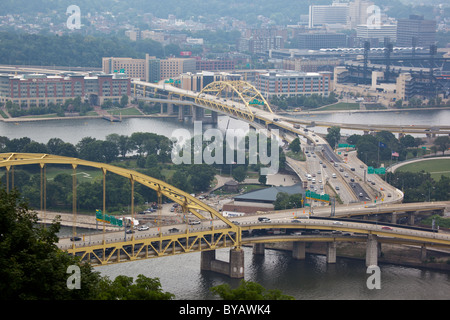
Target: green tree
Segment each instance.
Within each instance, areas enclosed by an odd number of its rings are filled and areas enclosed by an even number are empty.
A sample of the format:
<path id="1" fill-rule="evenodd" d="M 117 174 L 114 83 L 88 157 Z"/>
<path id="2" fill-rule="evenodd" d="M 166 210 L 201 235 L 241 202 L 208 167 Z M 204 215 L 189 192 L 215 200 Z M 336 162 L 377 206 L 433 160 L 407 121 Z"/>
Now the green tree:
<path id="1" fill-rule="evenodd" d="M 284 294 L 279 290 L 266 290 L 264 287 L 257 283 L 250 281 L 241 280 L 239 286 L 235 289 L 231 289 L 230 284 L 224 284 L 213 287 L 210 289 L 212 293 L 219 296 L 222 300 L 294 300 L 294 298 L 290 296 Z"/>
<path id="2" fill-rule="evenodd" d="M 102 300 L 170 300 L 176 297 L 172 294 L 167 292 L 163 292 L 158 278 L 149 278 L 141 274 L 137 276 L 137 280 L 133 283 L 133 278 L 121 275 L 117 276 L 112 282 L 108 277 L 104 277 L 99 285 L 100 287 L 99 293 L 97 299 Z"/>
<path id="3" fill-rule="evenodd" d="M 15 189 L 7 193 L 2 187 L 0 193 L 0 300 L 6 300 L 15 299 L 26 300 L 30 299 L 57 300 L 75 299 L 80 300 L 93 298 L 97 295 L 96 288 L 100 278 L 98 273 L 92 271 L 92 267 L 86 264 L 80 264 L 78 258 L 68 255 L 55 246 L 58 240 L 59 222 L 55 221 L 45 228 L 38 224 L 37 214 L 29 210 L 27 203 L 22 200 L 20 195 Z M 77 290 L 70 290 L 67 286 L 67 268 L 71 265 L 76 265 L 80 267 L 81 275 L 81 288 Z"/>
<path id="4" fill-rule="evenodd" d="M 246 176 L 246 172 L 247 170 L 245 166 L 244 165 L 240 165 L 233 169 L 232 175 L 234 179 L 238 182 L 242 182 L 245 180 Z"/>
<path id="5" fill-rule="evenodd" d="M 340 132 L 340 128 L 341 127 L 333 126 L 328 129 L 328 134 L 326 135 L 326 139 L 332 148 L 334 148 L 338 143 L 341 137 Z"/>
<path id="6" fill-rule="evenodd" d="M 300 145 L 300 141 L 298 137 L 294 139 L 289 145 L 289 149 L 296 153 L 300 152 L 301 148 Z"/>
<path id="7" fill-rule="evenodd" d="M 450 148 L 450 137 L 448 136 L 440 136 L 435 139 L 434 144 L 440 152 L 441 151 L 443 155 L 444 153 L 444 152 Z"/>

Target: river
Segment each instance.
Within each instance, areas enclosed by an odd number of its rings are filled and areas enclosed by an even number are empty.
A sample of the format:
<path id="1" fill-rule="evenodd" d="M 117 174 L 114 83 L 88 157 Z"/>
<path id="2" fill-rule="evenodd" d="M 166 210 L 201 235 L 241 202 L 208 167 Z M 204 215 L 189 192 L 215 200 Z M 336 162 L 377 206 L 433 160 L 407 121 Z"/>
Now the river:
<path id="1" fill-rule="evenodd" d="M 368 290 L 366 283 L 368 276 L 364 261 L 338 258 L 336 264 L 328 265 L 322 255 L 308 255 L 304 261 L 293 260 L 289 252 L 270 250 L 266 250 L 265 256 L 253 256 L 251 248 L 245 248 L 245 279 L 258 282 L 268 289 L 279 289 L 285 294 L 293 296 L 297 299 L 384 299 L 388 300 L 401 299 L 448 299 L 450 295 L 450 273 L 433 271 L 386 264 L 381 266 L 381 289 Z M 89 136 L 101 139 L 112 133 L 130 135 L 134 132 L 152 132 L 170 137 L 174 130 L 181 127 L 193 132 L 193 124 L 181 123 L 176 119 L 128 118 L 119 123 L 112 123 L 101 119 L 57 120 L 11 123 L 0 122 L 0 136 L 6 136 L 11 139 L 27 136 L 35 141 L 45 143 L 51 138 L 58 137 L 67 142 L 75 144 L 83 138 Z M 183 255 L 145 260 L 95 268 L 103 274 L 113 278 L 118 275 L 125 275 L 135 277 L 139 274 L 160 278 L 163 290 L 175 294 L 176 299 L 202 300 L 214 298 L 209 291 L 210 287 L 229 282 L 233 286 L 238 284 L 238 280 L 210 272 L 200 272 L 200 253 L 192 253 Z M 313 119 L 327 121 L 355 123 L 375 123 L 428 124 L 433 125 L 448 124 L 450 119 L 450 109 L 430 111 L 391 113 L 379 112 L 361 113 L 341 113 L 309 115 Z M 218 127 L 223 130 L 227 128 L 240 128 L 245 126 L 242 122 L 235 120 L 228 121 L 228 117 L 219 117 Z M 228 260 L 228 250 L 218 250 L 217 259 Z"/>
<path id="2" fill-rule="evenodd" d="M 124 118 L 122 122 L 111 122 L 98 118 L 90 119 L 46 120 L 26 122 L 0 122 L 0 136 L 6 136 L 11 139 L 27 136 L 38 142 L 47 143 L 50 138 L 58 137 L 67 142 L 75 144 L 85 137 L 94 137 L 98 139 L 104 139 L 108 134 L 115 133 L 123 135 L 130 135 L 134 132 L 151 132 L 170 137 L 175 129 L 184 128 L 193 133 L 193 124 L 186 122 L 180 122 L 175 118 Z M 425 111 L 379 112 L 370 112 L 364 113 L 348 112 L 310 114 L 304 114 L 297 116 L 310 120 L 344 123 L 391 124 L 414 125 L 450 125 L 450 110 L 430 110 Z M 218 128 L 223 131 L 227 128 L 233 129 L 248 128 L 247 124 L 241 121 L 236 120 L 223 116 L 218 116 Z M 326 133 L 326 128 L 317 127 L 313 129 L 319 133 Z M 345 134 L 352 134 L 351 130 L 341 130 Z M 202 128 L 207 129 L 213 126 L 206 124 Z M 358 130 L 354 133 L 362 134 Z"/>

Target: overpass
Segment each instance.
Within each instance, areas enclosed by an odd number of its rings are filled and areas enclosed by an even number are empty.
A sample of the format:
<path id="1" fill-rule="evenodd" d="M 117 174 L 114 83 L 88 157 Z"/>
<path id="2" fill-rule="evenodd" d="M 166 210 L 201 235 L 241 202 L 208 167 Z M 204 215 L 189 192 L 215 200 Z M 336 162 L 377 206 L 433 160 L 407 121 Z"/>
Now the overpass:
<path id="1" fill-rule="evenodd" d="M 45 208 L 43 196 L 45 192 L 45 167 L 50 164 L 62 164 L 71 166 L 74 172 L 72 189 L 73 209 L 73 237 L 61 238 L 57 245 L 62 249 L 95 266 L 111 264 L 195 252 L 202 252 L 202 269 L 225 273 L 232 277 L 242 278 L 244 274 L 242 245 L 271 242 L 288 241 L 296 243 L 297 257 L 302 257 L 302 251 L 306 242 L 318 241 L 330 243 L 330 257 L 335 256 L 336 243 L 340 241 L 367 241 L 367 263 L 372 265 L 377 263 L 378 242 L 386 242 L 419 245 L 423 247 L 437 247 L 450 248 L 450 235 L 426 230 L 418 230 L 399 225 L 389 226 L 374 224 L 367 221 L 351 221 L 341 220 L 336 217 L 327 220 L 306 216 L 299 209 L 295 212 L 290 210 L 270 212 L 270 219 L 258 219 L 262 216 L 244 216 L 231 221 L 213 208 L 194 197 L 164 182 L 135 171 L 106 164 L 93 162 L 80 159 L 45 154 L 3 153 L 0 157 L 0 167 L 5 168 L 7 183 L 13 167 L 24 165 L 37 165 L 41 170 L 41 217 L 45 217 Z M 103 174 L 103 182 L 107 172 L 128 178 L 131 184 L 130 206 L 134 214 L 134 183 L 139 183 L 157 192 L 159 203 L 163 195 L 179 204 L 187 218 L 184 223 L 173 225 L 153 225 L 146 230 L 138 230 L 138 234 L 125 225 L 115 231 L 98 233 L 83 239 L 77 235 L 76 172 L 78 166 L 86 166 L 99 169 Z M 426 204 L 391 204 L 383 208 L 383 212 L 392 212 L 400 210 L 413 210 L 418 211 L 445 210 L 450 203 Z M 290 236 L 246 238 L 247 232 L 258 230 L 274 230 L 291 230 Z M 216 261 L 214 253 L 216 249 L 230 248 L 230 262 Z M 362 215 L 380 213 L 372 208 L 366 208 L 362 203 L 352 206 L 353 213 Z M 338 210 L 340 215 L 345 215 L 352 210 L 344 206 Z M 103 183 L 103 213 L 107 212 L 105 205 L 105 183 Z M 351 233 L 353 236 L 343 236 L 335 232 Z M 320 230 L 319 234 L 309 234 L 310 230 Z M 92 221 L 99 220 L 98 216 L 92 213 Z M 107 219 L 103 217 L 102 222 L 105 227 Z M 334 259 L 330 258 L 328 262 L 333 263 Z M 330 231 L 335 233 L 323 234 Z M 325 210 L 322 215 L 327 216 Z"/>

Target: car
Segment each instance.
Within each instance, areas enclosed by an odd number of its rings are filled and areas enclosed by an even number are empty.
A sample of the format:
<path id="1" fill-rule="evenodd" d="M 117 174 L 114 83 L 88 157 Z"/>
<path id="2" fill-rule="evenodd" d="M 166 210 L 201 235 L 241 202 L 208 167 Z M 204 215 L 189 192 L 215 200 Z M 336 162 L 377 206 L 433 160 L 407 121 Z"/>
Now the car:
<path id="1" fill-rule="evenodd" d="M 258 220 L 260 222 L 270 222 L 271 220 L 269 218 L 263 217 L 259 217 Z"/>
<path id="2" fill-rule="evenodd" d="M 194 220 L 196 221 L 189 221 L 189 225 L 197 225 L 202 224 L 200 223 L 202 222 L 198 221 Z"/>
<path id="3" fill-rule="evenodd" d="M 363 197 L 363 193 L 359 193 L 359 197 Z"/>
<path id="4" fill-rule="evenodd" d="M 333 234 L 342 234 L 342 231 L 337 230 L 333 230 L 332 233 Z"/>
<path id="5" fill-rule="evenodd" d="M 334 221 L 333 224 L 336 225 L 342 225 L 344 224 L 340 221 Z"/>
<path id="6" fill-rule="evenodd" d="M 393 228 L 386 226 L 382 226 L 382 228 L 380 229 L 387 230 L 393 230 Z"/>
<path id="7" fill-rule="evenodd" d="M 131 229 L 130 229 L 126 231 L 127 234 L 131 234 L 136 232 L 135 231 Z"/>
<path id="8" fill-rule="evenodd" d="M 230 221 L 234 224 L 237 225 L 241 224 L 237 221 Z"/>
<path id="9" fill-rule="evenodd" d="M 291 220 L 292 223 L 301 223 L 301 220 L 295 219 Z"/>
<path id="10" fill-rule="evenodd" d="M 73 237 L 71 237 L 70 240 L 73 241 L 81 241 L 82 240 L 81 237 L 75 236 Z"/>
<path id="11" fill-rule="evenodd" d="M 336 186 L 335 188 L 336 190 L 340 190 L 339 186 Z"/>
<path id="12" fill-rule="evenodd" d="M 173 232 L 177 232 L 180 230 L 176 228 L 170 228 L 172 229 L 167 230 L 172 233 Z"/>
<path id="13" fill-rule="evenodd" d="M 144 231 L 149 230 L 149 227 L 144 225 L 145 226 L 140 226 L 138 229 L 138 231 Z"/>

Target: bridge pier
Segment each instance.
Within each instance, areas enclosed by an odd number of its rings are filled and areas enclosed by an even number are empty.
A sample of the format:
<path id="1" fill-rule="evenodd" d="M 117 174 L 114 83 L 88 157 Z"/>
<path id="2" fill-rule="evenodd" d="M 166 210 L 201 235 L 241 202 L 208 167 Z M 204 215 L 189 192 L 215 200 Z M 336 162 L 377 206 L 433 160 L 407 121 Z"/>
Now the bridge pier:
<path id="1" fill-rule="evenodd" d="M 425 245 L 422 245 L 421 248 L 421 261 L 425 261 L 427 258 L 427 249 Z"/>
<path id="2" fill-rule="evenodd" d="M 398 213 L 396 212 L 392 212 L 391 217 L 391 222 L 392 224 L 396 224 L 397 223 Z"/>
<path id="3" fill-rule="evenodd" d="M 306 243 L 302 241 L 295 241 L 294 243 L 293 241 L 292 253 L 292 257 L 295 259 L 300 260 L 304 260 L 306 256 L 306 252 L 305 247 L 306 249 Z"/>
<path id="4" fill-rule="evenodd" d="M 334 240 L 333 242 L 328 242 L 327 245 L 327 256 L 326 254 L 327 263 L 336 263 L 336 252 L 337 244 Z"/>
<path id="5" fill-rule="evenodd" d="M 215 250 L 205 251 L 201 251 L 201 271 L 211 271 L 227 275 L 233 278 L 244 278 L 244 251 L 240 248 L 234 248 L 230 250 L 229 258 L 229 262 L 222 261 L 216 259 L 216 255 Z"/>
<path id="6" fill-rule="evenodd" d="M 415 218 L 416 212 L 408 212 L 408 224 L 410 225 L 414 225 L 415 223 Z"/>
<path id="7" fill-rule="evenodd" d="M 263 243 L 255 243 L 253 246 L 253 254 L 260 255 L 264 255 L 265 248 L 265 244 Z"/>
<path id="8" fill-rule="evenodd" d="M 377 236 L 372 234 L 369 234 L 367 239 L 366 254 L 366 266 L 377 265 L 378 263 L 378 254 L 379 250 L 378 249 L 378 245 Z"/>

